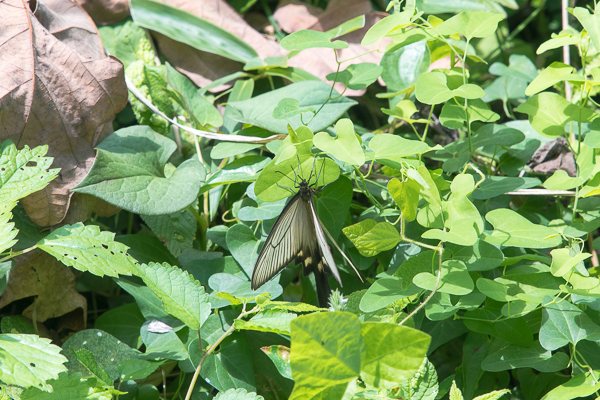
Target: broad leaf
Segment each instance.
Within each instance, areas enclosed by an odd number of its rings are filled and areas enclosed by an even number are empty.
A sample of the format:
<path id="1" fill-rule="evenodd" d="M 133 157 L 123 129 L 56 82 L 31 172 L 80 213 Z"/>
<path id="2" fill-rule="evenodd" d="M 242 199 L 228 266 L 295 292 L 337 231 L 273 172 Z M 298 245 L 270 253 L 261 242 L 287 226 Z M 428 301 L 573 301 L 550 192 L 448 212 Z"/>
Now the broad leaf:
<path id="1" fill-rule="evenodd" d="M 362 255 L 369 257 L 374 256 L 383 251 L 389 250 L 395 247 L 400 242 L 400 235 L 394 226 L 387 222 L 377 222 L 372 219 L 367 219 L 342 229 L 344 233 L 356 247 Z"/>
<path id="2" fill-rule="evenodd" d="M 336 137 L 332 137 L 326 132 L 320 132 L 316 134 L 313 140 L 314 146 L 318 148 L 340 160 L 355 166 L 361 166 L 365 161 L 365 156 L 360 143 L 357 137 L 351 120 L 345 118 L 338 121 L 335 126 Z"/>
<path id="3" fill-rule="evenodd" d="M 531 222 L 514 211 L 507 209 L 497 209 L 487 213 L 485 217 L 487 221 L 493 225 L 494 229 L 491 234 L 484 239 L 494 245 L 532 248 L 547 248 L 559 246 L 562 240 L 558 232 L 551 228 Z"/>
<path id="4" fill-rule="evenodd" d="M 205 171 L 195 156 L 185 161 L 176 168 L 168 166 L 167 161 L 176 148 L 176 143 L 143 126 L 135 126 L 122 129 L 112 134 L 99 145 L 97 158 L 89 174 L 74 191 L 93 195 L 117 206 L 135 213 L 151 215 L 160 215 L 174 213 L 186 207 L 196 200 L 201 185 L 205 178 Z"/>

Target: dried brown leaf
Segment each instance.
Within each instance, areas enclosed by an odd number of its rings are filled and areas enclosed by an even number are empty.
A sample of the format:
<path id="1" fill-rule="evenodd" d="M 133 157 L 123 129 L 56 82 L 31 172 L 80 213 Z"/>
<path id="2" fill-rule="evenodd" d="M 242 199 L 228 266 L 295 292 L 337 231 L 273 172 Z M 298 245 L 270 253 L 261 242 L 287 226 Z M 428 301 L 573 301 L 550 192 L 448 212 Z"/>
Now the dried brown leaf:
<path id="1" fill-rule="evenodd" d="M 220 0 L 164 0 L 163 2 L 172 7 L 178 8 L 198 17 L 206 20 L 231 33 L 247 43 L 256 50 L 261 58 L 284 54 L 278 43 L 264 36 L 248 24 L 226 1 Z M 153 34 L 157 42 L 158 48 L 168 61 L 178 70 L 189 77 L 195 84 L 201 87 L 205 86 L 212 81 L 242 69 L 241 64 L 216 55 L 200 51 L 186 45 L 174 41 L 161 35 Z M 222 85 L 211 90 L 215 92 L 225 89 L 231 85 Z"/>
<path id="2" fill-rule="evenodd" d="M 75 277 L 72 270 L 59 263 L 56 259 L 40 251 L 34 251 L 18 258 L 17 263 L 12 269 L 6 290 L 0 299 L 0 308 L 18 300 L 34 296 L 33 302 L 23 311 L 23 315 L 40 322 L 65 315 L 77 309 L 81 309 L 84 322 L 87 315 L 87 303 L 85 298 L 75 290 Z"/>
<path id="3" fill-rule="evenodd" d="M 35 16 L 29 9 L 25 0 L 5 0 L 0 3 L 0 74 L 0 139 L 10 139 L 19 146 L 28 145 L 32 147 L 43 144 L 49 144 L 49 155 L 55 158 L 53 165 L 62 168 L 59 178 L 50 184 L 47 188 L 24 199 L 23 203 L 28 214 L 33 221 L 41 225 L 54 225 L 63 220 L 69 205 L 70 191 L 87 173 L 93 162 L 95 145 L 112 130 L 111 120 L 126 105 L 127 97 L 122 65 L 115 59 L 105 56 L 94 24 L 86 13 L 68 0 L 39 0 Z"/>
<path id="4" fill-rule="evenodd" d="M 308 29 L 318 23 L 318 18 L 325 11 L 319 8 L 298 0 L 293 0 L 289 1 L 284 1 L 280 2 L 273 16 L 279 26 L 284 32 L 291 33 L 299 30 Z"/>
<path id="5" fill-rule="evenodd" d="M 102 25 L 115 23 L 120 21 L 129 15 L 129 2 L 126 0 L 75 0 L 80 6 L 84 8 L 97 24 Z"/>

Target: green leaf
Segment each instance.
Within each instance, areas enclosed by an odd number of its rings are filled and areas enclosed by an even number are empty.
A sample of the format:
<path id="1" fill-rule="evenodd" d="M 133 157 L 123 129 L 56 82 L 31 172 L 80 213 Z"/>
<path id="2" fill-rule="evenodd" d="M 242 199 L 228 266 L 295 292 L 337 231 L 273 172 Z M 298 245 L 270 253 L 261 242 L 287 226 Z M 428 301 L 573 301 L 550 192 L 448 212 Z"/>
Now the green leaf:
<path id="1" fill-rule="evenodd" d="M 289 358 L 290 356 L 290 349 L 282 345 L 263 346 L 261 349 L 273 363 L 277 370 L 283 377 L 292 380 L 292 375 Z"/>
<path id="2" fill-rule="evenodd" d="M 562 240 L 559 234 L 553 229 L 542 225 L 534 224 L 514 211 L 507 209 L 497 209 L 487 213 L 485 217 L 488 222 L 493 225 L 494 229 L 485 239 L 488 242 L 499 246 L 533 248 L 540 249 L 560 246 Z"/>
<path id="3" fill-rule="evenodd" d="M 295 385 L 290 400 L 341 398 L 346 389 L 347 384 L 360 375 L 361 357 L 360 351 L 361 345 L 361 327 L 359 319 L 353 314 L 345 312 L 329 312 L 327 313 L 317 313 L 298 317 L 291 323 L 291 347 L 290 362 Z"/>
<path id="4" fill-rule="evenodd" d="M 251 182 L 255 180 L 258 173 L 260 171 L 269 163 L 269 159 L 259 155 L 252 155 L 235 159 L 224 167 L 219 169 L 207 178 L 206 185 L 201 188 L 203 192 L 217 186 L 227 185 L 240 182 Z"/>
<path id="5" fill-rule="evenodd" d="M 75 333 L 66 340 L 63 345 L 64 352 L 70 362 L 67 365 L 70 372 L 81 373 L 85 376 L 90 376 L 90 370 L 80 362 L 77 353 L 83 349 L 87 355 L 91 354 L 93 358 L 95 366 L 105 372 L 113 381 L 119 379 L 125 380 L 132 379 L 143 379 L 150 375 L 161 364 L 158 362 L 144 360 L 141 352 L 128 346 L 113 336 L 100 330 L 94 329 L 86 329 Z"/>
<path id="6" fill-rule="evenodd" d="M 172 214 L 164 215 L 142 215 L 143 220 L 152 231 L 166 246 L 174 256 L 179 256 L 187 249 L 191 249 L 195 238 L 197 227 L 197 222 L 194 216 L 190 210 L 186 209 Z"/>
<path id="7" fill-rule="evenodd" d="M 114 336 L 131 347 L 137 348 L 141 345 L 140 330 L 144 322 L 144 317 L 135 303 L 129 303 L 123 305 L 111 308 L 99 316 L 96 320 L 94 326 L 97 329 L 102 330 Z"/>
<path id="8" fill-rule="evenodd" d="M 253 356 L 250 345 L 243 337 L 238 337 L 220 346 L 220 351 L 212 354 L 207 357 L 205 363 L 202 368 L 201 376 L 219 391 L 224 391 L 233 388 L 242 388 L 252 392 L 256 390 L 255 374 L 259 371 L 255 371 Z"/>
<path id="9" fill-rule="evenodd" d="M 542 324 L 539 333 L 539 341 L 542 347 L 548 350 L 556 350 L 568 344 L 576 345 L 579 341 L 584 340 L 596 341 L 600 340 L 600 326 L 595 323 L 580 309 L 575 305 L 565 300 L 545 305 L 542 309 Z"/>
<path id="10" fill-rule="evenodd" d="M 247 330 L 265 332 L 270 332 L 285 335 L 290 335 L 290 323 L 298 316 L 295 314 L 282 311 L 264 311 L 254 316 L 249 320 L 235 320 L 234 326 L 238 330 Z"/>
<path id="11" fill-rule="evenodd" d="M 191 80 L 176 70 L 167 63 L 166 70 L 167 83 L 173 89 L 176 100 L 191 117 L 195 124 L 202 127 L 206 126 L 219 127 L 223 124 L 223 118 L 219 112 L 211 102 L 205 97 Z"/>
<path id="12" fill-rule="evenodd" d="M 527 114 L 529 118 L 529 121 L 535 130 L 540 133 L 547 136 L 562 136 L 564 133 L 564 126 L 569 120 L 569 116 L 567 113 L 567 108 L 569 104 L 565 98 L 558 94 L 549 92 L 543 92 L 526 99 L 528 100 L 515 108 L 515 111 Z"/>
<path id="13" fill-rule="evenodd" d="M 82 379 L 81 374 L 62 372 L 58 378 L 48 381 L 48 384 L 51 385 L 52 392 L 46 392 L 34 387 L 28 388 L 21 393 L 20 400 L 51 400 L 74 399 L 89 399 L 88 394 L 94 392 L 94 384 L 95 379 Z"/>
<path id="14" fill-rule="evenodd" d="M 140 265 L 140 276 L 144 282 L 162 302 L 166 312 L 180 320 L 192 329 L 198 330 L 210 314 L 210 303 L 202 285 L 187 272 L 177 267 L 166 264 L 151 263 Z"/>
<path id="15" fill-rule="evenodd" d="M 401 162 L 408 157 L 417 156 L 436 149 L 436 147 L 431 147 L 426 143 L 421 141 L 406 139 L 400 136 L 389 134 L 378 134 L 372 138 L 368 145 L 373 152 L 372 159 L 379 160 L 387 160 Z"/>
<path id="16" fill-rule="evenodd" d="M 502 389 L 504 390 L 496 390 L 473 398 L 473 400 L 498 400 L 503 397 L 507 394 L 511 394 L 511 391 L 507 389 Z"/>
<path id="17" fill-rule="evenodd" d="M 317 31 L 306 29 L 304 30 L 300 30 L 292 33 L 283 38 L 280 42 L 281 46 L 285 49 L 292 52 L 298 52 L 306 49 L 315 48 L 323 48 L 340 49 L 348 47 L 348 43 L 341 40 L 332 40 L 335 36 L 328 32 Z"/>
<path id="18" fill-rule="evenodd" d="M 528 85 L 525 91 L 525 95 L 531 96 L 553 86 L 558 83 L 568 79 L 575 70 L 572 66 L 559 62 L 554 62 L 540 72 L 536 78 Z"/>
<path id="19" fill-rule="evenodd" d="M 114 277 L 121 275 L 128 275 L 135 274 L 138 270 L 136 261 L 127 254 L 128 247 L 114 240 L 114 233 L 106 231 L 100 231 L 99 227 L 92 225 L 85 226 L 81 222 L 73 225 L 65 225 L 52 232 L 38 243 L 37 247 L 51 255 L 64 264 L 82 271 L 87 271 L 95 275 L 102 276 L 106 275 Z"/>
<path id="20" fill-rule="evenodd" d="M 482 362 L 481 367 L 483 370 L 497 372 L 497 371 L 512 370 L 516 368 L 533 368 L 541 372 L 555 372 L 566 368 L 569 361 L 568 356 L 562 352 L 557 352 L 553 354 L 549 351 L 543 349 L 539 343 L 535 343 L 529 347 L 518 346 L 507 343 L 503 343 L 494 347 L 485 358 Z"/>
<path id="21" fill-rule="evenodd" d="M 377 80 L 382 72 L 382 67 L 376 64 L 370 63 L 358 63 L 356 64 L 351 64 L 345 69 L 336 73 L 330 73 L 325 77 L 329 80 L 343 83 L 347 88 L 355 90 L 361 90 L 366 88 Z"/>
<path id="22" fill-rule="evenodd" d="M 474 283 L 464 263 L 460 261 L 452 260 L 447 260 L 442 263 L 440 282 L 437 291 L 441 293 L 445 293 L 457 295 L 465 295 L 471 293 L 474 288 Z M 436 290 L 437 278 L 433 273 L 427 272 L 420 272 L 413 279 L 413 283 L 417 286 L 430 291 Z"/>
<path id="23" fill-rule="evenodd" d="M 254 189 L 256 196 L 262 201 L 277 201 L 290 196 L 290 191 L 283 188 L 289 188 L 295 192 L 296 190 L 293 185 L 295 181 L 295 175 L 307 179 L 311 174 L 311 170 L 322 171 L 318 176 L 319 180 L 315 184 L 316 187 L 323 186 L 338 179 L 340 172 L 339 168 L 335 162 L 328 158 L 324 158 L 316 159 L 311 156 L 301 156 L 299 165 L 297 158 L 290 158 L 277 164 L 275 161 L 271 161 L 260 173 L 257 178 Z M 316 172 L 312 172 L 314 176 Z"/>
<path id="24" fill-rule="evenodd" d="M 484 200 L 491 199 L 512 191 L 516 191 L 520 189 L 526 189 L 535 187 L 540 185 L 541 181 L 537 178 L 525 177 L 493 176 L 487 176 L 481 185 L 473 192 L 472 197 L 478 200 Z"/>
<path id="25" fill-rule="evenodd" d="M 474 190 L 475 186 L 473 176 L 468 174 L 458 174 L 451 183 L 451 193 L 446 204 L 447 217 L 444 221 L 444 225 L 447 230 L 431 229 L 422 234 L 422 238 L 441 240 L 465 246 L 473 246 L 483 232 L 483 221 L 479 212 L 467 196 Z"/>
<path id="26" fill-rule="evenodd" d="M 482 240 L 479 240 L 474 246 L 470 247 L 457 246 L 453 245 L 448 245 L 444 251 L 444 255 L 451 259 L 453 259 L 464 262 L 466 264 L 469 271 L 488 271 L 500 266 L 504 258 L 502 251 L 497 247 Z"/>
<path id="27" fill-rule="evenodd" d="M 428 72 L 420 74 L 415 84 L 415 95 L 418 100 L 423 103 L 432 105 L 437 104 L 444 103 L 454 96 L 453 95 L 452 91 L 448 88 L 446 75 L 444 73 L 437 71 L 432 72 Z"/>
<path id="28" fill-rule="evenodd" d="M 415 374 L 408 380 L 403 383 L 400 388 L 400 393 L 402 398 L 417 400 L 432 400 L 436 399 L 439 392 L 438 376 L 434 366 L 429 360 L 425 359 L 417 373 Z"/>
<path id="29" fill-rule="evenodd" d="M 320 132 L 315 135 L 313 140 L 314 146 L 342 161 L 355 166 L 362 166 L 365 161 L 365 155 L 355 132 L 353 123 L 350 119 L 344 118 L 338 121 L 335 126 L 336 137 L 332 137 L 326 132 Z"/>
<path id="30" fill-rule="evenodd" d="M 563 248 L 561 249 L 554 249 L 550 252 L 552 257 L 551 271 L 554 276 L 564 276 L 570 274 L 577 265 L 581 263 L 585 260 L 592 256 L 590 253 L 582 252 L 578 252 L 574 253 L 568 248 Z"/>
<path id="31" fill-rule="evenodd" d="M 53 161 L 53 158 L 45 156 L 48 150 L 48 146 L 39 146 L 33 149 L 25 146 L 19 151 L 12 142 L 6 140 L 0 143 L 0 213 L 11 210 L 15 205 L 17 201 L 27 196 L 44 188 L 58 175 L 59 169 L 49 169 Z"/>
<path id="32" fill-rule="evenodd" d="M 53 389 L 47 381 L 58 378 L 59 374 L 67 370 L 63 364 L 68 360 L 60 354 L 61 348 L 52 344 L 50 339 L 42 338 L 36 335 L 24 334 L 0 334 L 0 368 L 0 381 L 6 385 L 15 385 L 23 388 L 36 387 L 44 391 L 49 391 Z"/>
<path id="33" fill-rule="evenodd" d="M 323 130 L 334 122 L 356 102 L 341 95 L 335 91 L 331 92 L 331 87 L 323 82 L 312 80 L 307 80 L 293 83 L 289 85 L 246 100 L 228 103 L 231 108 L 230 117 L 238 122 L 263 128 L 276 133 L 288 133 L 288 125 L 296 128 L 302 125 L 306 125 L 313 131 Z M 297 101 L 301 113 L 281 119 L 276 118 L 273 113 L 278 104 L 285 99 L 292 99 Z"/>
<path id="34" fill-rule="evenodd" d="M 233 389 L 234 388 L 218 393 L 214 398 L 214 400 L 264 400 L 264 397 L 256 394 L 255 392 L 249 392 L 243 388 Z"/>
<path id="35" fill-rule="evenodd" d="M 469 41 L 474 38 L 482 38 L 490 36 L 496 31 L 499 22 L 506 17 L 501 14 L 482 11 L 463 11 L 445 21 L 434 29 L 438 34 L 447 35 L 459 34 L 466 37 Z"/>
<path id="36" fill-rule="evenodd" d="M 572 12 L 587 32 L 596 50 L 600 48 L 600 14 L 597 7 L 592 15 L 586 8 L 580 7 L 575 7 Z"/>
<path id="37" fill-rule="evenodd" d="M 168 325 L 158 320 L 147 320 L 140 329 L 141 338 L 145 347 L 145 351 L 144 356 L 150 360 L 162 359 L 177 360 L 183 361 L 189 359 L 190 355 L 185 345 L 174 330 Z"/>
<path id="38" fill-rule="evenodd" d="M 384 323 L 367 322 L 362 324 L 361 333 L 363 340 L 363 345 L 361 349 L 360 376 L 365 383 L 379 388 L 389 388 L 396 387 L 398 383 L 406 380 L 413 376 L 419 369 L 427 353 L 431 337 L 427 334 L 418 330 L 407 327 Z"/>
<path id="39" fill-rule="evenodd" d="M 369 29 L 364 36 L 361 42 L 362 46 L 367 46 L 380 40 L 397 29 L 399 29 L 410 23 L 411 18 L 413 14 L 411 11 L 403 11 L 403 12 L 391 14 L 378 21 L 372 26 Z"/>
<path id="40" fill-rule="evenodd" d="M 359 251 L 363 255 L 367 257 L 372 257 L 384 251 L 392 249 L 400 242 L 400 235 L 394 226 L 387 222 L 378 222 L 372 219 L 366 219 L 353 225 L 343 228 L 343 232 Z"/>
<path id="41" fill-rule="evenodd" d="M 581 374 L 581 373 L 573 377 L 566 382 L 554 388 L 543 396 L 541 400 L 568 400 L 578 398 L 582 398 L 590 396 L 600 390 L 600 382 L 597 381 L 596 373 L 592 372 L 588 372 Z"/>
<path id="42" fill-rule="evenodd" d="M 15 223 L 10 221 L 12 218 L 12 214 L 9 210 L 0 211 L 0 254 L 9 249 L 15 244 L 17 243 L 16 236 L 17 238 L 18 231 L 15 227 Z"/>
<path id="43" fill-rule="evenodd" d="M 215 54 L 237 61 L 246 62 L 258 56 L 255 50 L 245 42 L 227 31 L 220 28 L 204 19 L 199 18 L 180 9 L 174 8 L 161 3 L 150 0 L 132 0 L 131 5 L 131 12 L 134 22 L 142 27 L 156 31 L 172 39 L 186 44 L 199 50 Z"/>
<path id="44" fill-rule="evenodd" d="M 427 71 L 430 64 L 431 55 L 425 40 L 406 45 L 402 43 L 386 51 L 381 60 L 381 65 L 383 69 L 381 73 L 381 77 L 385 83 L 389 91 L 400 91 L 408 88 L 413 85 L 419 76 Z"/>
<path id="45" fill-rule="evenodd" d="M 415 220 L 417 213 L 417 209 L 421 187 L 418 182 L 408 177 L 405 181 L 401 181 L 396 178 L 392 178 L 388 183 L 387 188 L 394 201 L 400 209 L 404 221 L 409 222 Z"/>
<path id="46" fill-rule="evenodd" d="M 461 391 L 457 386 L 455 381 L 453 379 L 452 384 L 449 393 L 449 400 L 464 400 L 464 398 Z"/>
<path id="47" fill-rule="evenodd" d="M 520 99 L 525 97 L 525 91 L 527 84 L 535 78 L 538 72 L 534 63 L 526 55 L 511 54 L 509 58 L 509 65 L 507 66 L 499 61 L 494 63 L 489 67 L 489 72 L 499 77 L 485 88 L 486 95 L 481 99 L 487 102 L 499 99 L 505 102 L 511 99 Z"/>
<path id="48" fill-rule="evenodd" d="M 566 46 L 579 44 L 581 40 L 579 32 L 568 31 L 566 30 L 560 32 L 556 35 L 555 33 L 551 34 L 551 38 L 545 41 L 540 45 L 536 51 L 536 54 L 541 54 L 547 51 L 561 47 Z"/>
<path id="49" fill-rule="evenodd" d="M 115 131 L 98 146 L 98 155 L 90 172 L 74 191 L 93 195 L 119 207 L 135 213 L 151 215 L 169 214 L 185 208 L 197 199 L 199 189 L 205 178 L 205 171 L 195 156 L 184 162 L 175 169 L 166 168 L 167 161 L 176 148 L 175 143 L 144 126 L 135 126 Z"/>
<path id="50" fill-rule="evenodd" d="M 360 15 L 350 19 L 342 23 L 335 27 L 328 30 L 327 31 L 332 37 L 336 37 L 343 36 L 349 33 L 362 29 L 365 25 L 366 20 L 364 15 Z"/>
<path id="51" fill-rule="evenodd" d="M 409 301 L 410 296 L 414 295 L 420 291 L 413 286 L 407 289 L 407 285 L 404 279 L 395 276 L 379 278 L 370 286 L 360 300 L 359 308 L 362 312 L 369 313 L 373 313 L 401 300 Z"/>

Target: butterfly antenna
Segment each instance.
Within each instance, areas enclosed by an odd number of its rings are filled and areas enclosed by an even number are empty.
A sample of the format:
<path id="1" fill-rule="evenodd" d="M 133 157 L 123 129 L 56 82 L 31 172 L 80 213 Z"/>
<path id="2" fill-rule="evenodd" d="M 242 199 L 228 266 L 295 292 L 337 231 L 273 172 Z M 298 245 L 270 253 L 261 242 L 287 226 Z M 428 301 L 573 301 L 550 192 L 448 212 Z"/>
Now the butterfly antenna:
<path id="1" fill-rule="evenodd" d="M 362 283 L 364 283 L 364 281 L 358 270 L 347 255 L 346 255 L 336 242 L 335 240 L 323 224 L 322 226 L 323 230 L 327 236 L 329 240 L 334 246 L 344 259 L 351 267 L 354 271 Z"/>
<path id="2" fill-rule="evenodd" d="M 287 175 L 280 171 L 276 171 L 274 172 L 279 173 L 284 177 L 288 179 L 295 185 L 296 181 L 291 178 Z"/>
<path id="3" fill-rule="evenodd" d="M 323 174 L 325 162 L 325 158 L 322 158 L 322 163 L 321 168 L 320 168 L 316 177 L 315 185 L 317 185 L 321 176 L 322 172 Z"/>
<path id="4" fill-rule="evenodd" d="M 317 158 L 313 157 L 313 163 L 311 169 L 311 171 L 308 178 L 307 182 L 310 184 L 310 180 L 312 179 L 314 171 L 315 171 L 315 165 L 316 159 Z M 316 182 L 315 183 L 316 185 Z"/>

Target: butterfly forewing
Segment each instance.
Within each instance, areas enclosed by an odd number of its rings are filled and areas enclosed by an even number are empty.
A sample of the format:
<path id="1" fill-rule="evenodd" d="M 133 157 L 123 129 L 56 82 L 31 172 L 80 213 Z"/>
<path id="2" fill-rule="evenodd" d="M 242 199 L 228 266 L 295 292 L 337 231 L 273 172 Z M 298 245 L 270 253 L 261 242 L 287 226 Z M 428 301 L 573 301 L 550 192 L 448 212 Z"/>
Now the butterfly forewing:
<path id="1" fill-rule="evenodd" d="M 269 234 L 259 255 L 252 275 L 252 289 L 256 289 L 265 283 L 281 270 L 295 258 L 301 255 L 313 254 L 317 246 L 312 218 L 310 212 L 309 203 L 300 192 L 291 199 L 282 212 Z"/>
<path id="2" fill-rule="evenodd" d="M 321 254 L 326 264 L 329 268 L 337 281 L 342 285 L 341 279 L 339 273 L 329 246 L 326 240 L 324 232 L 314 206 L 312 199 L 309 199 L 308 203 L 312 221 L 314 227 L 316 240 Z"/>

